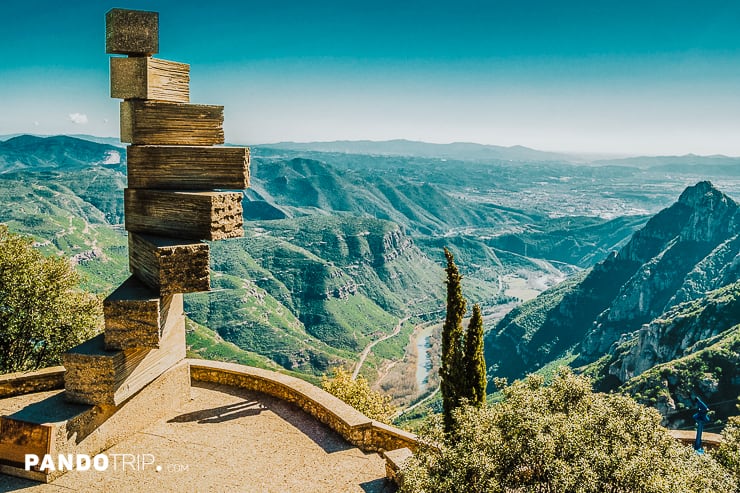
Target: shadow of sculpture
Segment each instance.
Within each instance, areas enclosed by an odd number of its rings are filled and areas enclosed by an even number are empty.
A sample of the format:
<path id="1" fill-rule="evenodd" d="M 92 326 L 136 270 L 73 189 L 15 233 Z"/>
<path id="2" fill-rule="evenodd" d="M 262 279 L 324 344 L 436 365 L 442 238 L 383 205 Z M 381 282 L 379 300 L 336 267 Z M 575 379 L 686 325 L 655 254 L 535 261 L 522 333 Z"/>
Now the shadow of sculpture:
<path id="1" fill-rule="evenodd" d="M 197 422 L 198 424 L 219 423 L 237 419 L 243 417 L 259 415 L 266 408 L 259 402 L 255 400 L 244 400 L 246 401 L 213 408 L 200 410 L 182 414 L 171 418 L 167 423 L 176 423 Z"/>
<path id="2" fill-rule="evenodd" d="M 397 487 L 395 483 L 385 478 L 379 478 L 374 480 L 362 483 L 358 486 L 366 493 L 394 493 L 397 491 Z"/>

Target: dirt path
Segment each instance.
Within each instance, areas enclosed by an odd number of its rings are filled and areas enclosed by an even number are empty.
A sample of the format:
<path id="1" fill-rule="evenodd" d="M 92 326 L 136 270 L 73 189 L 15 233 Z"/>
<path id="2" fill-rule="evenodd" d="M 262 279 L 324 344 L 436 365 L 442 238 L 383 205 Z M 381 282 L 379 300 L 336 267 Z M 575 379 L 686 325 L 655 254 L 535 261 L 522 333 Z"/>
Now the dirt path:
<path id="1" fill-rule="evenodd" d="M 411 411 L 417 407 L 432 399 L 440 390 L 439 385 L 434 391 L 422 399 L 410 406 L 404 409 L 400 410 L 394 418 L 401 416 Z"/>
<path id="2" fill-rule="evenodd" d="M 405 318 L 400 319 L 394 330 L 391 334 L 386 335 L 379 339 L 369 344 L 362 352 L 355 368 L 352 375 L 352 380 L 356 379 L 362 366 L 373 347 L 377 344 L 399 334 L 401 330 L 403 323 L 410 319 L 410 316 L 406 316 Z"/>

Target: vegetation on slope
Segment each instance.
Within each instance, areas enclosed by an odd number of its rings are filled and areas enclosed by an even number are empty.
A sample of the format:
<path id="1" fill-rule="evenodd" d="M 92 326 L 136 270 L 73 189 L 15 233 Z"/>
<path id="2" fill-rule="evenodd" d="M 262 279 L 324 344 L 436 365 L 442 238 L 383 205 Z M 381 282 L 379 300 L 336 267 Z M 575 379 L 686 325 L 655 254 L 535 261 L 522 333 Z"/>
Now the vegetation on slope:
<path id="1" fill-rule="evenodd" d="M 659 409 L 664 415 L 664 422 L 672 427 L 693 428 L 694 398 L 699 397 L 708 404 L 713 411 L 713 422 L 707 429 L 720 429 L 728 417 L 737 414 L 735 404 L 740 388 L 740 324 L 708 341 L 702 341 L 699 349 L 665 363 L 659 364 L 618 386 L 617 390 L 632 396 L 639 402 Z"/>
<path id="2" fill-rule="evenodd" d="M 192 358 L 229 362 L 273 370 L 279 370 L 280 366 L 268 358 L 259 354 L 241 349 L 233 343 L 226 341 L 210 329 L 188 318 L 186 318 L 186 333 L 187 357 Z"/>
<path id="3" fill-rule="evenodd" d="M 103 292 L 126 279 L 128 268 L 126 257 L 126 239 L 122 232 L 111 227 L 107 215 L 89 202 L 82 198 L 65 183 L 75 181 L 63 173 L 50 172 L 34 174 L 10 174 L 0 175 L 0 222 L 5 223 L 12 231 L 32 236 L 36 239 L 36 247 L 45 255 L 64 255 L 71 258 L 85 276 L 84 287 L 95 292 Z M 122 193 L 118 187 L 122 182 L 122 174 L 108 170 L 88 170 L 75 178 L 81 183 L 109 183 L 90 195 L 105 197 L 115 197 L 119 194 L 122 208 Z"/>
<path id="4" fill-rule="evenodd" d="M 79 276 L 65 259 L 44 256 L 32 247 L 32 239 L 9 233 L 6 225 L 0 225 L 0 373 L 26 371 L 59 364 L 62 353 L 96 334 L 102 327 L 102 307 L 99 299 L 78 289 Z"/>
<path id="5" fill-rule="evenodd" d="M 558 355 L 555 351 L 553 341 L 560 342 L 562 336 L 549 329 L 548 325 L 557 312 L 563 299 L 579 286 L 588 274 L 585 270 L 515 308 L 504 317 L 485 337 L 485 357 L 489 370 L 489 376 L 498 376 L 512 378 L 517 378 L 528 372 L 533 371 Z M 535 340 L 535 336 L 541 333 L 551 334 L 551 340 L 541 336 Z M 571 337 L 567 341 L 572 345 L 576 343 L 577 339 Z M 544 338 L 544 343 L 537 343 Z"/>
<path id="6" fill-rule="evenodd" d="M 250 281 L 237 277 L 221 274 L 212 278 L 213 292 L 190 294 L 186 296 L 187 313 L 193 320 L 214 330 L 225 340 L 233 343 L 241 349 L 264 355 L 288 370 L 297 370 L 309 373 L 323 373 L 331 366 L 351 357 L 352 353 L 331 346 L 307 332 L 304 325 L 287 309 L 268 293 Z"/>
<path id="7" fill-rule="evenodd" d="M 421 431 L 421 448 L 404 466 L 401 492 L 569 491 L 587 493 L 681 492 L 736 491 L 737 484 L 730 471 L 726 470 L 710 455 L 700 455 L 673 439 L 660 424 L 660 415 L 654 410 L 641 406 L 626 396 L 592 393 L 589 380 L 563 371 L 546 387 L 541 377 L 533 375 L 502 389 L 503 400 L 483 408 L 467 406 L 455 411 L 453 433 L 444 434 L 440 417 L 433 417 Z"/>
<path id="8" fill-rule="evenodd" d="M 596 362 L 584 368 L 585 372 L 595 379 L 597 389 L 604 391 L 621 391 L 634 396 L 638 401 L 657 408 L 665 415 L 665 423 L 675 427 L 693 426 L 694 397 L 698 397 L 711 405 L 719 425 L 736 411 L 733 401 L 740 391 L 739 379 L 740 347 L 740 281 L 706 294 L 704 298 L 679 304 L 649 324 L 629 335 Z"/>

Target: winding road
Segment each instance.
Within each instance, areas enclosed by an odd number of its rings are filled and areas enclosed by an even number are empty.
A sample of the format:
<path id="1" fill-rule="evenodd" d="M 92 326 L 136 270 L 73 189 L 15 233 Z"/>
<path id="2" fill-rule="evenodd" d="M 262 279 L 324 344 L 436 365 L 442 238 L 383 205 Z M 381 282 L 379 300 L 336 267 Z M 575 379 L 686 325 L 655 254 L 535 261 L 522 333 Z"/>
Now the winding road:
<path id="1" fill-rule="evenodd" d="M 420 400 L 406 408 L 398 411 L 394 417 L 394 419 L 407 413 L 411 411 L 422 404 L 430 400 L 440 391 L 440 387 L 439 386 L 430 394 L 426 396 Z"/>
<path id="2" fill-rule="evenodd" d="M 399 334 L 401 330 L 403 323 L 410 319 L 410 316 L 406 316 L 405 318 L 399 319 L 398 323 L 391 334 L 386 335 L 379 339 L 369 344 L 362 352 L 355 368 L 352 375 L 352 379 L 355 380 L 357 377 L 361 368 L 370 352 L 375 345 Z"/>

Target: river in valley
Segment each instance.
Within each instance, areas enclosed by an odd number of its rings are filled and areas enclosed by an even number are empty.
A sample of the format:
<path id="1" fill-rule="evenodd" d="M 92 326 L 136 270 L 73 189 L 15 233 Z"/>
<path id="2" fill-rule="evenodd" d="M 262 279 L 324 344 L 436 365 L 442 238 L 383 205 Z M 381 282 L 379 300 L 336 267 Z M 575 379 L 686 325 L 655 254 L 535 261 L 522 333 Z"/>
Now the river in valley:
<path id="1" fill-rule="evenodd" d="M 428 382 L 428 376 L 432 366 L 430 355 L 428 351 L 431 337 L 435 324 L 429 324 L 418 331 L 416 335 L 416 349 L 417 353 L 416 370 L 416 380 L 418 391 L 420 395 L 426 393 Z"/>

